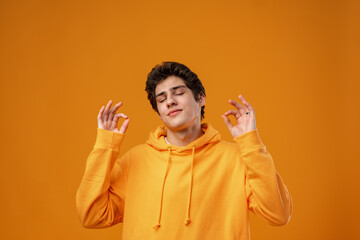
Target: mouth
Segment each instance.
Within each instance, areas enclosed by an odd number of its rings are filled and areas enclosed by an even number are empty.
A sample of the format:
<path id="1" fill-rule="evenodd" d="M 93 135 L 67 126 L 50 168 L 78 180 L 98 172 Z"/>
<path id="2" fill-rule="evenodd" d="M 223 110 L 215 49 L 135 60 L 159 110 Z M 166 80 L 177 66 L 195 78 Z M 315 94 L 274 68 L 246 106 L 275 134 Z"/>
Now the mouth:
<path id="1" fill-rule="evenodd" d="M 175 109 L 171 111 L 168 113 L 168 116 L 174 116 L 181 112 L 183 110 L 179 109 Z"/>

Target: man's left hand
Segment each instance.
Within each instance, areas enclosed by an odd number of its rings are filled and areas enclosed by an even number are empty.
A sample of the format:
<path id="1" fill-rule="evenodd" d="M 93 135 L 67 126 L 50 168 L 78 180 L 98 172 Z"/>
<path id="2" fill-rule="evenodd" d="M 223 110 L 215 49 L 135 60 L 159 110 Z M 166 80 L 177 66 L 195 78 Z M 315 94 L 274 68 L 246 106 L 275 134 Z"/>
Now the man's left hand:
<path id="1" fill-rule="evenodd" d="M 243 106 L 237 102 L 233 101 L 234 100 L 229 100 L 229 103 L 234 106 L 237 110 L 230 110 L 226 112 L 222 116 L 223 119 L 230 132 L 234 138 L 253 130 L 256 129 L 255 112 L 253 108 L 245 99 L 242 95 L 239 95 L 239 98 L 243 104 Z M 231 122 L 229 118 L 230 114 L 234 116 L 236 120 L 236 124 L 234 126 Z"/>

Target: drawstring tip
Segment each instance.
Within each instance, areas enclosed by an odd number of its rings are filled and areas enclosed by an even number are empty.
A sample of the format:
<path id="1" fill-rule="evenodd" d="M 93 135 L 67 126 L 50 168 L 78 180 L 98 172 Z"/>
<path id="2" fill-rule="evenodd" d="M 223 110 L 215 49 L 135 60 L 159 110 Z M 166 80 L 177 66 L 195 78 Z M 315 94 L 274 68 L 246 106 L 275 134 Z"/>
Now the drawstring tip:
<path id="1" fill-rule="evenodd" d="M 159 224 L 157 224 L 153 226 L 153 229 L 156 230 L 162 225 Z"/>
<path id="2" fill-rule="evenodd" d="M 187 225 L 192 221 L 190 219 L 186 219 L 184 224 Z"/>

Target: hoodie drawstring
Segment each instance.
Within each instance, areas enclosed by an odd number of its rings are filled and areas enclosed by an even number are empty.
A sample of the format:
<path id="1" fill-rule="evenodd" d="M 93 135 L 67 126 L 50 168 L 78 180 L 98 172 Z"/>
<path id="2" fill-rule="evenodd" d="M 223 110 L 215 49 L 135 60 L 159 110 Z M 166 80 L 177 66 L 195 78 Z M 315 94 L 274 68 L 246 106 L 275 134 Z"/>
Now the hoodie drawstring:
<path id="1" fill-rule="evenodd" d="M 168 171 L 169 165 L 171 154 L 171 147 L 168 147 L 168 158 L 166 167 L 164 177 L 162 188 L 160 204 L 160 208 L 159 215 L 158 223 L 153 226 L 153 227 L 156 231 L 161 225 L 160 223 L 161 221 L 161 217 L 162 211 L 163 199 L 165 183 Z"/>
<path id="2" fill-rule="evenodd" d="M 190 184 L 189 191 L 188 202 L 187 213 L 187 217 L 185 221 L 185 225 L 187 225 L 191 222 L 190 213 L 190 209 L 192 193 L 193 179 L 193 168 L 194 158 L 195 150 L 195 146 L 193 146 L 192 151 L 191 169 L 190 176 Z"/>
<path id="3" fill-rule="evenodd" d="M 192 195 L 193 179 L 193 169 L 195 150 L 195 146 L 193 146 L 192 151 L 192 156 L 190 172 L 190 182 L 188 199 L 187 212 L 186 214 L 187 216 L 185 221 L 184 224 L 187 225 L 191 222 L 190 213 L 190 208 Z M 161 221 L 161 217 L 162 211 L 163 199 L 165 183 L 168 171 L 170 159 L 171 157 L 171 147 L 168 147 L 168 158 L 163 181 L 162 188 L 160 204 L 160 208 L 159 213 L 158 223 L 153 226 L 153 227 L 156 231 L 161 225 L 160 223 Z"/>

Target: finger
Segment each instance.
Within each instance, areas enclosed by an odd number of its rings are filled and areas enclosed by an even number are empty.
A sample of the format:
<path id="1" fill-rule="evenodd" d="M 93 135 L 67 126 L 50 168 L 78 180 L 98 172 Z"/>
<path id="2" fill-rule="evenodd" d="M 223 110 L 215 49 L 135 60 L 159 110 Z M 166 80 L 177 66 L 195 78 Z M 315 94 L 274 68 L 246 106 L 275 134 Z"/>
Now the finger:
<path id="1" fill-rule="evenodd" d="M 236 119 L 241 117 L 241 115 L 239 111 L 235 110 L 230 110 L 224 113 L 224 115 L 228 117 L 228 116 L 233 115 Z"/>
<path id="2" fill-rule="evenodd" d="M 223 119 L 226 126 L 227 126 L 230 131 L 231 131 L 231 130 L 233 126 L 230 120 L 227 116 L 223 115 L 221 115 Z"/>
<path id="3" fill-rule="evenodd" d="M 97 118 L 98 122 L 98 126 L 99 128 L 103 127 L 102 124 L 102 118 L 105 107 L 103 106 L 102 106 L 98 114 Z"/>
<path id="4" fill-rule="evenodd" d="M 244 108 L 243 108 L 239 110 L 241 116 L 246 115 L 247 110 Z"/>
<path id="5" fill-rule="evenodd" d="M 254 112 L 254 110 L 252 106 L 248 103 L 242 95 L 239 95 L 239 98 L 242 102 L 246 110 L 246 112 L 250 112 L 251 115 L 251 112 Z"/>
<path id="6" fill-rule="evenodd" d="M 115 114 L 113 119 L 111 121 L 111 129 L 113 129 L 117 128 L 118 124 L 118 122 L 119 118 L 123 118 L 125 119 L 129 118 L 124 114 L 122 113 L 118 113 L 116 114 Z"/>
<path id="7" fill-rule="evenodd" d="M 99 111 L 97 118 L 97 119 L 101 119 L 104 111 L 104 107 L 103 105 Z"/>
<path id="8" fill-rule="evenodd" d="M 109 113 L 109 118 L 107 119 L 112 120 L 115 113 L 119 108 L 120 107 L 122 106 L 122 102 L 117 103 L 113 108 L 112 107 Z"/>
<path id="9" fill-rule="evenodd" d="M 229 103 L 239 110 L 239 111 L 244 108 L 242 105 L 237 102 L 234 101 L 230 99 L 229 102 Z"/>
<path id="10" fill-rule="evenodd" d="M 107 121 L 108 119 L 109 111 L 110 107 L 112 104 L 112 100 L 110 100 L 107 105 L 104 111 L 103 118 L 104 121 Z"/>
<path id="11" fill-rule="evenodd" d="M 130 119 L 128 117 L 123 123 L 120 129 L 120 133 L 125 134 L 126 131 L 128 127 Z"/>
<path id="12" fill-rule="evenodd" d="M 122 118 L 127 119 L 128 117 L 123 113 L 117 113 L 116 115 L 115 113 L 113 120 L 111 121 L 115 122 L 118 121 L 119 118 Z"/>

